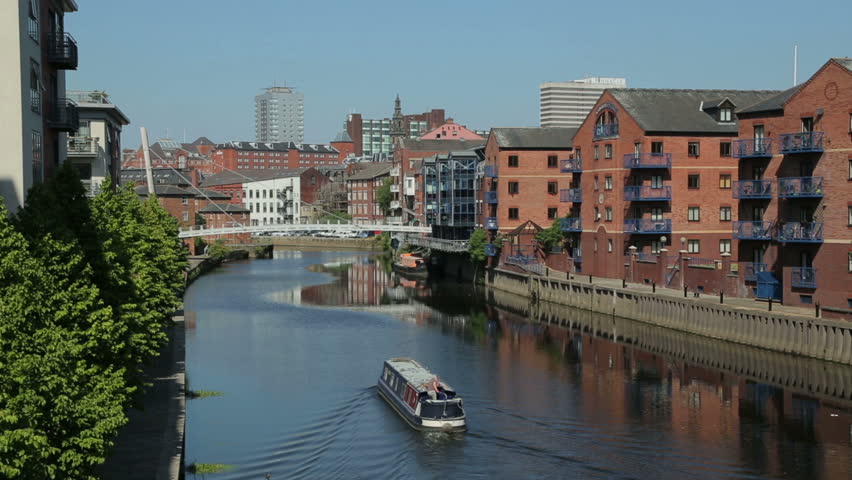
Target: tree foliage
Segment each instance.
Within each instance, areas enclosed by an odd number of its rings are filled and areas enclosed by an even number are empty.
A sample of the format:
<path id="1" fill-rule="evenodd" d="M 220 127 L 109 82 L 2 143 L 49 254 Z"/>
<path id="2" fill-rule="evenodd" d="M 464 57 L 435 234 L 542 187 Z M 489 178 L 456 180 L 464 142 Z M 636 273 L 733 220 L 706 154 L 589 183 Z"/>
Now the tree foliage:
<path id="1" fill-rule="evenodd" d="M 384 184 L 375 191 L 375 195 L 376 201 L 379 205 L 382 211 L 386 214 L 389 212 L 392 199 L 391 185 L 393 184 L 393 180 L 391 178 L 387 178 L 384 180 Z"/>
<path id="2" fill-rule="evenodd" d="M 484 262 L 486 258 L 485 251 L 485 246 L 488 242 L 486 230 L 481 229 L 475 229 L 472 233 L 468 241 L 468 253 L 472 261 L 477 264 L 485 263 Z"/>
<path id="3" fill-rule="evenodd" d="M 541 231 L 535 235 L 535 239 L 544 246 L 547 251 L 557 246 L 561 246 L 564 240 L 565 236 L 560 224 L 560 219 L 555 219 L 551 226 Z"/>

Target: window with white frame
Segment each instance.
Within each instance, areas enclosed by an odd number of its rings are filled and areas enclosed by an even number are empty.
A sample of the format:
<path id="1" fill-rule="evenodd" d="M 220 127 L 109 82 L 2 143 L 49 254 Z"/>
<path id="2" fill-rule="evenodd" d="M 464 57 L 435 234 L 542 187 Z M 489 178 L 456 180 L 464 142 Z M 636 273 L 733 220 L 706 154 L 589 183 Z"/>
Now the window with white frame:
<path id="1" fill-rule="evenodd" d="M 688 253 L 700 253 L 700 241 L 696 239 L 692 240 L 692 239 L 687 241 L 687 249 Z"/>
<path id="2" fill-rule="evenodd" d="M 720 254 L 726 254 L 724 253 L 730 254 L 731 252 L 731 240 L 729 239 L 721 239 L 719 242 L 719 248 Z"/>
<path id="3" fill-rule="evenodd" d="M 692 206 L 688 207 L 688 221 L 700 221 L 700 207 L 696 206 Z"/>

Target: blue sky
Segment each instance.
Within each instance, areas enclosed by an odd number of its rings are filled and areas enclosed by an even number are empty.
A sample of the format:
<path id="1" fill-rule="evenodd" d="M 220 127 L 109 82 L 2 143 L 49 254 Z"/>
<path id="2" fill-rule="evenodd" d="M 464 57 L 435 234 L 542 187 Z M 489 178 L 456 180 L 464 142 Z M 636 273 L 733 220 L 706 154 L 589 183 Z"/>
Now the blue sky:
<path id="1" fill-rule="evenodd" d="M 793 44 L 799 44 L 799 78 L 802 82 L 830 57 L 852 56 L 852 2 L 843 0 L 809 3 L 786 1 L 583 1 L 407 1 L 163 0 L 78 0 L 80 11 L 66 16 L 66 28 L 80 43 L 80 69 L 68 74 L 68 89 L 105 90 L 133 122 L 124 132 L 123 147 L 138 147 L 140 126 L 147 127 L 152 138 L 166 136 L 190 141 L 203 134 L 215 141 L 254 139 L 253 96 L 274 82 L 291 84 L 305 94 L 305 141 L 328 142 L 341 130 L 347 112 L 359 112 L 370 118 L 391 115 L 394 95 L 400 93 L 405 113 L 418 113 L 431 108 L 446 108 L 448 115 L 474 129 L 496 126 L 533 126 L 538 124 L 538 85 L 545 81 L 558 81 L 593 76 L 625 76 L 630 87 L 685 88 L 785 89 L 792 85 Z"/>

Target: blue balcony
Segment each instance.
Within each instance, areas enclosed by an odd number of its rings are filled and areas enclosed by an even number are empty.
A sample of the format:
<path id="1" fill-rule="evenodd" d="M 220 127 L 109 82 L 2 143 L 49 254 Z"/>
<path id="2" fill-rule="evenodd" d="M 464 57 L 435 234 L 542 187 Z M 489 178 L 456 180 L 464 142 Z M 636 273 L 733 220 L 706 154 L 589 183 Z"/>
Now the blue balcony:
<path id="1" fill-rule="evenodd" d="M 512 264 L 522 266 L 539 264 L 540 263 L 538 258 L 534 256 L 518 255 L 513 255 L 506 257 L 506 264 Z"/>
<path id="2" fill-rule="evenodd" d="M 732 233 L 734 239 L 745 240 L 753 240 L 768 241 L 772 240 L 773 234 L 773 226 L 772 222 L 766 221 L 735 221 L 732 225 Z"/>
<path id="3" fill-rule="evenodd" d="M 754 262 L 740 262 L 740 269 L 743 273 L 743 277 L 745 281 L 756 282 L 757 280 L 757 274 L 768 271 L 768 265 L 764 263 Z"/>
<path id="4" fill-rule="evenodd" d="M 491 230 L 496 230 L 498 229 L 498 225 L 497 218 L 495 217 L 486 217 L 485 220 L 485 225 L 486 229 Z"/>
<path id="5" fill-rule="evenodd" d="M 576 217 L 568 217 L 560 219 L 560 224 L 562 232 L 582 232 L 581 219 Z"/>
<path id="6" fill-rule="evenodd" d="M 815 152 L 823 152 L 823 140 L 824 132 L 799 132 L 801 133 L 784 134 L 780 135 L 780 152 L 783 154 L 789 154 Z"/>
<path id="7" fill-rule="evenodd" d="M 778 178 L 778 198 L 819 198 L 823 197 L 823 177 L 788 177 L 788 178 Z"/>
<path id="8" fill-rule="evenodd" d="M 809 267 L 791 267 L 791 286 L 795 288 L 803 288 L 814 289 L 817 287 L 816 274 L 816 269 Z"/>
<path id="9" fill-rule="evenodd" d="M 655 187 L 649 186 L 628 186 L 624 188 L 624 201 L 671 201 L 672 197 L 670 186 Z"/>
<path id="10" fill-rule="evenodd" d="M 624 168 L 632 169 L 647 168 L 671 168 L 672 163 L 671 154 L 669 153 L 643 153 L 635 154 L 624 154 Z"/>
<path id="11" fill-rule="evenodd" d="M 618 124 L 600 124 L 594 126 L 594 139 L 618 136 L 619 132 Z"/>
<path id="12" fill-rule="evenodd" d="M 628 219 L 624 221 L 624 234 L 670 234 L 672 230 L 672 223 L 671 219 L 662 219 L 658 220 L 648 219 Z"/>
<path id="13" fill-rule="evenodd" d="M 486 165 L 484 169 L 484 173 L 485 177 L 492 178 L 498 178 L 498 169 L 497 165 Z"/>
<path id="14" fill-rule="evenodd" d="M 582 202 L 582 188 L 572 188 L 570 189 L 564 189 L 560 190 L 560 202 L 571 202 L 578 203 Z"/>
<path id="15" fill-rule="evenodd" d="M 788 222 L 780 225 L 778 232 L 778 241 L 784 243 L 823 243 L 823 223 L 819 222 Z"/>
<path id="16" fill-rule="evenodd" d="M 563 173 L 578 173 L 582 172 L 582 163 L 581 158 L 570 158 L 561 160 L 561 164 L 560 171 Z"/>
<path id="17" fill-rule="evenodd" d="M 497 255 L 497 253 L 498 249 L 497 249 L 496 245 L 488 243 L 490 244 L 484 244 L 484 252 L 485 256 L 487 256 L 492 257 Z"/>
<path id="18" fill-rule="evenodd" d="M 772 186 L 773 182 L 770 180 L 742 180 L 733 182 L 733 198 L 744 199 L 772 199 Z"/>
<path id="19" fill-rule="evenodd" d="M 484 192 L 484 197 L 485 203 L 490 204 L 497 204 L 498 202 L 498 192 L 494 191 L 487 191 L 489 192 Z"/>
<path id="20" fill-rule="evenodd" d="M 756 139 L 747 139 L 734 141 L 734 146 L 733 157 L 738 158 L 751 158 L 772 157 L 772 147 L 773 139 L 769 138 L 758 138 Z"/>

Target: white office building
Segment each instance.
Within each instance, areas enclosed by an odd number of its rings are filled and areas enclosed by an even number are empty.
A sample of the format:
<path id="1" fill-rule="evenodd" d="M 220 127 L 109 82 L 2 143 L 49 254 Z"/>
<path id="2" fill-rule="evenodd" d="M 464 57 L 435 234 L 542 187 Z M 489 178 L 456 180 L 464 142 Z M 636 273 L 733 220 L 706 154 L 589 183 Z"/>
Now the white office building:
<path id="1" fill-rule="evenodd" d="M 267 89 L 255 98 L 256 142 L 287 142 L 304 143 L 304 95 L 290 87 L 272 87 Z"/>
<path id="2" fill-rule="evenodd" d="M 618 88 L 627 88 L 626 78 L 594 77 L 566 82 L 545 82 L 540 85 L 540 127 L 577 127 L 582 123 L 605 89 Z"/>
<path id="3" fill-rule="evenodd" d="M 118 184 L 121 156 L 121 144 L 120 139 L 122 127 L 129 124 L 129 120 L 118 107 L 110 102 L 106 93 L 101 91 L 68 91 L 65 96 L 76 103 L 79 113 L 79 126 L 74 134 L 67 138 L 67 159 L 79 171 L 81 180 L 89 195 L 96 195 L 105 179 L 109 179 Z"/>
<path id="4" fill-rule="evenodd" d="M 243 183 L 243 197 L 245 205 L 250 211 L 250 224 L 254 226 L 265 225 L 303 223 L 300 214 L 301 193 L 300 182 L 301 171 L 294 170 L 281 176 L 269 179 Z"/>

